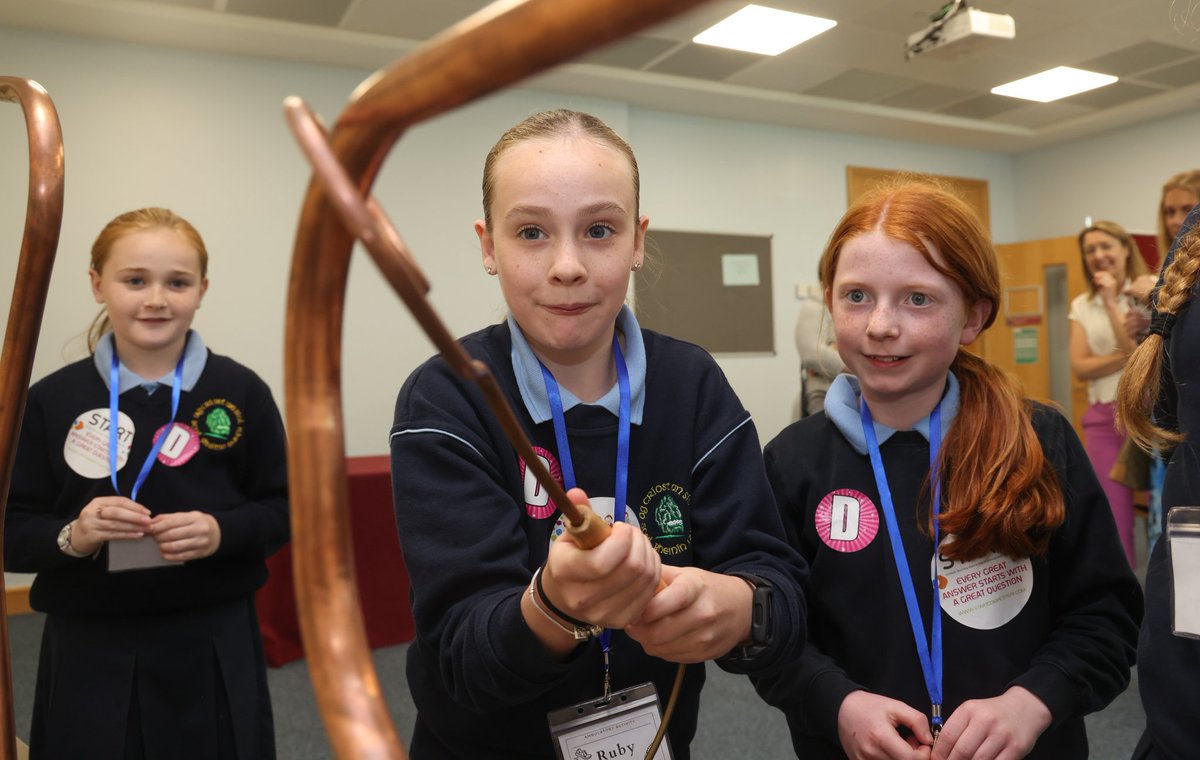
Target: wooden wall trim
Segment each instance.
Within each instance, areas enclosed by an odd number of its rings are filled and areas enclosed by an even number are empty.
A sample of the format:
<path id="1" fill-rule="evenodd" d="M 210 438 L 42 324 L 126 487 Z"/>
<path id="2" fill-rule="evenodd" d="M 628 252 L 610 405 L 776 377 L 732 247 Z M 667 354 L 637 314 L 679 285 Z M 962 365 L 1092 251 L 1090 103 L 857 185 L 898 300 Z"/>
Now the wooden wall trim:
<path id="1" fill-rule="evenodd" d="M 6 588 L 6 608 L 9 615 L 29 614 L 33 612 L 29 602 L 30 587 L 26 586 L 20 586 L 21 587 Z"/>

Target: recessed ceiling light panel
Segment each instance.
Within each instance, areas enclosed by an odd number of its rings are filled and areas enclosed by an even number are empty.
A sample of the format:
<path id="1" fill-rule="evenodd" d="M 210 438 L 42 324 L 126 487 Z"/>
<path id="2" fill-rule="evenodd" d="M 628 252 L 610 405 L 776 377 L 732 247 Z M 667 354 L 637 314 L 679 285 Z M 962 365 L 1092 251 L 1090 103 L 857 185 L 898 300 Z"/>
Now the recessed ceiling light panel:
<path id="1" fill-rule="evenodd" d="M 991 93 L 1041 102 L 1050 102 L 1117 82 L 1119 77 L 1064 66 L 1060 66 L 1034 75 L 992 88 Z"/>
<path id="2" fill-rule="evenodd" d="M 767 55 L 777 55 L 836 26 L 837 21 L 750 4 L 692 38 L 695 43 Z"/>

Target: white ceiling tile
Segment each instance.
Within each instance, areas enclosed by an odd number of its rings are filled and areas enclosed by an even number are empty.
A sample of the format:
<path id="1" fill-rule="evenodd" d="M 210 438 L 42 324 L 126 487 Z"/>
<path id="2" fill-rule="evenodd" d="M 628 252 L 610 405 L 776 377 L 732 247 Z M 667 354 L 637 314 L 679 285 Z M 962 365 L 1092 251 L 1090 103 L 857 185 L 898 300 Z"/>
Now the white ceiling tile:
<path id="1" fill-rule="evenodd" d="M 992 118 L 995 122 L 1036 129 L 1087 116 L 1094 113 L 1095 109 L 1078 104 L 1072 104 L 1064 102 L 1034 103 L 1004 112 Z"/>
<path id="2" fill-rule="evenodd" d="M 757 54 L 699 44 L 687 44 L 675 52 L 654 63 L 648 70 L 655 72 L 695 77 L 708 80 L 721 80 L 761 60 L 763 56 Z"/>
<path id="3" fill-rule="evenodd" d="M 744 7 L 747 3 L 734 0 L 716 0 L 718 1 L 705 3 L 690 12 L 676 17 L 649 28 L 644 33 L 650 36 L 684 42 L 690 42 L 697 34 Z"/>
<path id="4" fill-rule="evenodd" d="M 1063 102 L 1079 105 L 1098 110 L 1113 107 L 1159 94 L 1163 91 L 1161 87 L 1154 87 L 1123 80 L 1115 83 L 1066 98 Z"/>
<path id="5" fill-rule="evenodd" d="M 897 134 L 910 131 L 925 139 L 1001 149 L 1063 139 L 1134 123 L 1141 109 L 1121 106 L 1153 96 L 1156 116 L 1194 108 L 1190 85 L 1200 81 L 1200 14 L 1182 18 L 1178 9 L 1194 9 L 1195 0 L 975 0 L 972 7 L 1014 16 L 1017 32 L 1014 41 L 992 44 L 951 60 L 925 55 L 906 61 L 903 54 L 908 35 L 928 25 L 941 0 L 760 0 L 763 5 L 835 19 L 837 27 L 775 58 L 691 45 L 691 37 L 744 6 L 745 0 L 716 0 L 582 59 L 589 66 L 567 67 L 540 77 L 561 92 L 628 99 L 646 107 L 837 130 L 853 122 L 862 133 Z M 368 66 L 446 29 L 488 5 L 487 0 L 43 0 L 16 3 L 0 0 L 0 24 L 194 49 L 335 65 Z M 1116 85 L 1045 107 L 990 95 L 989 88 L 1058 65 L 1073 65 L 1100 60 L 1132 73 Z M 1035 131 L 1017 133 L 972 126 L 972 120 L 1009 124 Z M 930 112 L 967 117 L 928 129 Z M 846 118 L 878 105 L 886 107 L 872 119 Z M 1043 138 L 1035 130 L 1057 123 Z"/>
<path id="6" fill-rule="evenodd" d="M 234 15 L 244 15 L 276 19 L 292 22 L 312 24 L 323 26 L 336 26 L 342 17 L 350 0 L 227 0 L 225 12 Z"/>
<path id="7" fill-rule="evenodd" d="M 412 40 L 424 40 L 446 29 L 479 9 L 480 3 L 461 0 L 405 0 L 399 3 L 392 0 L 358 0 L 350 6 L 341 23 L 343 29 L 370 33 L 396 36 Z"/>
<path id="8" fill-rule="evenodd" d="M 185 6 L 209 10 L 214 10 L 217 0 L 158 0 L 156 1 L 167 5 Z"/>
<path id="9" fill-rule="evenodd" d="M 801 92 L 833 77 L 843 71 L 843 67 L 833 64 L 816 61 L 800 66 L 779 57 L 768 57 L 763 60 L 748 67 L 727 78 L 726 82 L 752 87 L 779 90 L 786 92 Z"/>
<path id="10" fill-rule="evenodd" d="M 863 102 L 874 102 L 911 89 L 919 84 L 915 81 L 904 77 L 863 70 L 848 70 L 827 81 L 805 90 L 806 94 L 824 97 Z"/>
<path id="11" fill-rule="evenodd" d="M 1011 111 L 1024 106 L 1027 101 L 987 93 L 955 104 L 941 110 L 940 113 L 974 119 L 989 119 L 1003 113 Z"/>
<path id="12" fill-rule="evenodd" d="M 1139 80 L 1178 88 L 1187 87 L 1200 82 L 1200 58 L 1194 58 L 1186 61 L 1149 72 L 1144 72 L 1138 75 Z"/>
<path id="13" fill-rule="evenodd" d="M 660 38 L 643 36 L 635 36 L 606 46 L 580 60 L 587 63 L 634 69 L 640 69 L 664 56 L 668 53 L 686 44 Z"/>
<path id="14" fill-rule="evenodd" d="M 878 105 L 922 111 L 935 111 L 966 100 L 975 96 L 976 92 L 972 90 L 933 84 L 921 84 L 875 101 Z"/>
<path id="15" fill-rule="evenodd" d="M 1122 77 L 1133 76 L 1140 72 L 1179 62 L 1184 59 L 1196 56 L 1198 51 L 1151 41 L 1143 41 L 1076 64 L 1081 68 Z"/>

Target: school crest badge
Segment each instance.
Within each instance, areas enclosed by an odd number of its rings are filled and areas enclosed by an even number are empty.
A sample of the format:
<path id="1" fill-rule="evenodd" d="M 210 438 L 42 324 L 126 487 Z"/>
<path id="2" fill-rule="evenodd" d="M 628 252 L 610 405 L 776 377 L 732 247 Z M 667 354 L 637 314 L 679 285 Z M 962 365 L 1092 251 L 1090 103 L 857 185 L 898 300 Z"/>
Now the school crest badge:
<path id="1" fill-rule="evenodd" d="M 204 401 L 192 415 L 192 426 L 199 434 L 200 445 L 211 450 L 218 451 L 230 448 L 240 440 L 244 429 L 244 415 L 236 405 L 226 399 L 217 398 Z"/>
<path id="2" fill-rule="evenodd" d="M 692 541 L 690 521 L 690 492 L 678 484 L 668 482 L 658 484 L 650 488 L 639 504 L 637 513 L 638 521 L 657 552 L 664 557 L 675 557 L 689 554 Z"/>

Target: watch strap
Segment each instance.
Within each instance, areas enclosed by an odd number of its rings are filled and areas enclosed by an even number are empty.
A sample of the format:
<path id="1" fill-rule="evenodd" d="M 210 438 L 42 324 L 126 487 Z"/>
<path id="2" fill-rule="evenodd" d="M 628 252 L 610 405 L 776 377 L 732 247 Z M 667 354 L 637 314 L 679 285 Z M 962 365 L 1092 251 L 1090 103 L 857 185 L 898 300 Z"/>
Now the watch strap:
<path id="1" fill-rule="evenodd" d="M 773 607 L 774 585 L 768 580 L 753 573 L 741 572 L 730 572 L 730 576 L 741 578 L 748 583 L 752 590 L 751 622 L 749 644 L 745 646 L 735 648 L 729 656 L 734 659 L 750 659 L 764 652 L 773 642 Z"/>
<path id="2" fill-rule="evenodd" d="M 84 558 L 89 555 L 80 552 L 74 548 L 70 541 L 75 521 L 73 520 L 65 525 L 60 531 L 57 538 L 57 544 L 61 552 L 73 558 Z"/>

